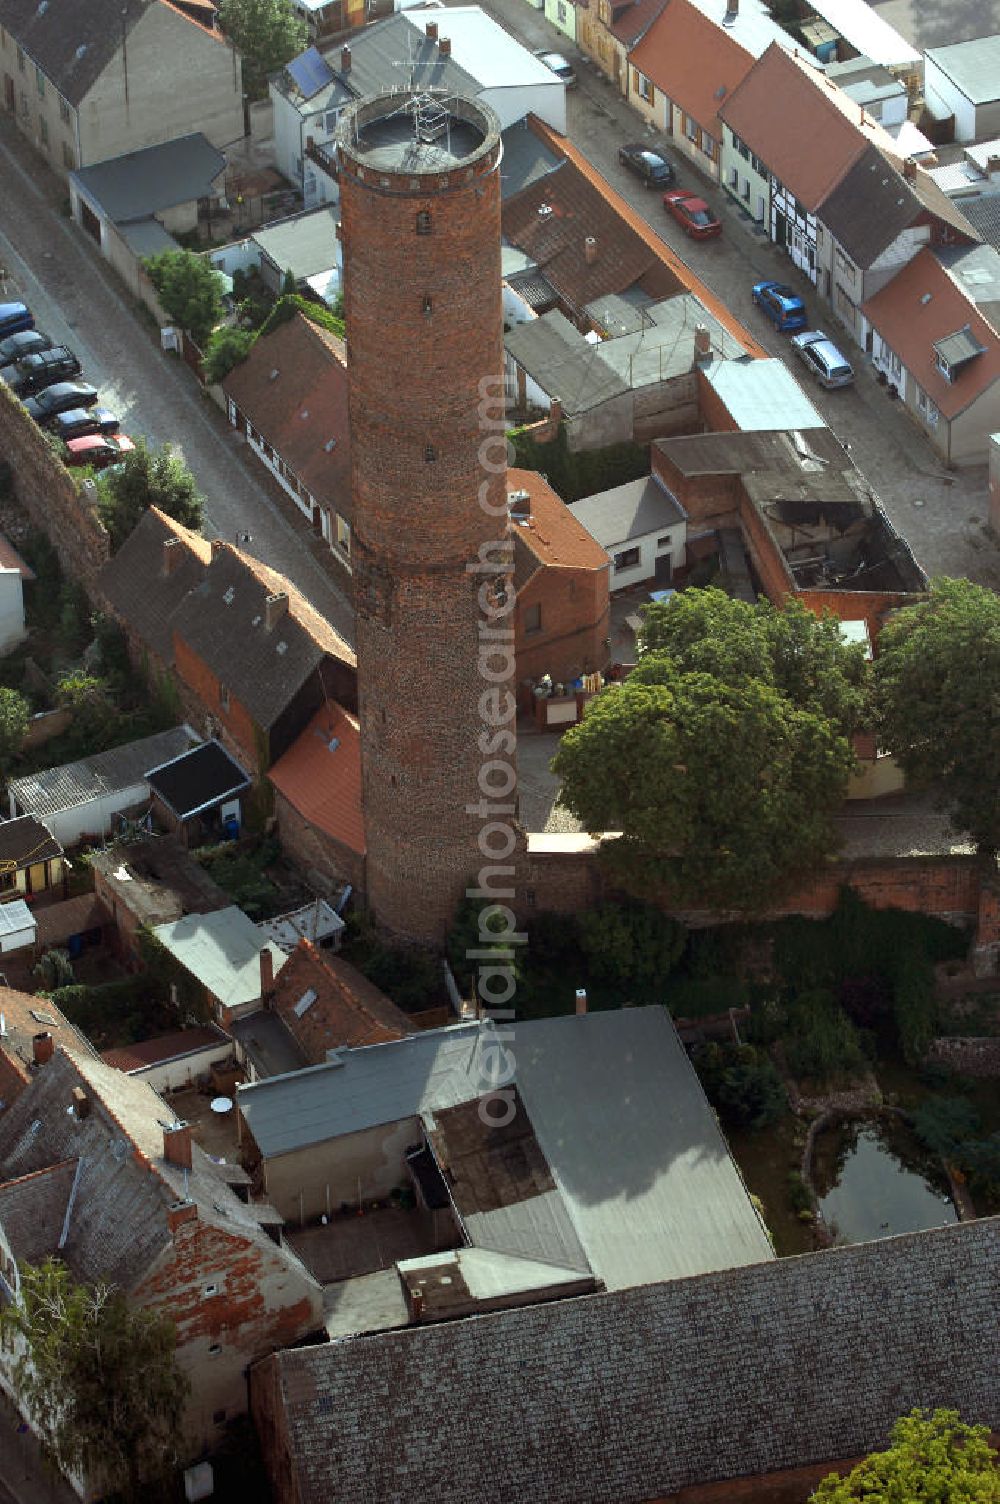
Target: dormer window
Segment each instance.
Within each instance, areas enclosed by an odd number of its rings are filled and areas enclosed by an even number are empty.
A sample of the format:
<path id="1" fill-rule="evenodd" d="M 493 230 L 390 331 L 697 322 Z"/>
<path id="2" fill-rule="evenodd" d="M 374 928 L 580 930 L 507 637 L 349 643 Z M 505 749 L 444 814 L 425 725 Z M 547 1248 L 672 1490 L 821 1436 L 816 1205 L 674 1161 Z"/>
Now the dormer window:
<path id="1" fill-rule="evenodd" d="M 967 365 L 986 350 L 972 330 L 970 325 L 966 324 L 961 329 L 934 342 L 935 362 L 937 369 L 949 383 L 953 383 L 961 374 Z"/>

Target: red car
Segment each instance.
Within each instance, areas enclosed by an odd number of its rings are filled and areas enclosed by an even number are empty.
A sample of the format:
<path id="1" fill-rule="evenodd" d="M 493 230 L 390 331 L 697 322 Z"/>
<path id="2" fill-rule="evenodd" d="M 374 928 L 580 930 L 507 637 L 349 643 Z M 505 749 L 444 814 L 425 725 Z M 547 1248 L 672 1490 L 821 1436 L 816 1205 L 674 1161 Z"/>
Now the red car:
<path id="1" fill-rule="evenodd" d="M 133 441 L 124 434 L 93 434 L 71 439 L 66 442 L 67 458 L 65 462 L 69 465 L 88 465 L 98 469 L 120 462 L 126 454 L 135 448 Z"/>
<path id="2" fill-rule="evenodd" d="M 682 190 L 675 190 L 663 194 L 663 204 L 690 237 L 698 239 L 705 239 L 720 235 L 722 231 L 722 223 L 711 211 L 705 200 L 689 192 Z"/>

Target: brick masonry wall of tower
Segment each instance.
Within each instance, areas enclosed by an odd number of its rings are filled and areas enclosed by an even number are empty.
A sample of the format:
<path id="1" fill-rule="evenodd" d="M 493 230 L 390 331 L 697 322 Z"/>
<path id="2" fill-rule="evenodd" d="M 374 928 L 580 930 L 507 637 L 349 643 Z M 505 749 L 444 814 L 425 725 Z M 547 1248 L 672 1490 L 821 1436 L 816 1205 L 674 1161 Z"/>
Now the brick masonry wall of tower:
<path id="1" fill-rule="evenodd" d="M 486 135 L 481 147 L 448 172 L 411 174 L 370 167 L 341 149 L 341 198 L 353 469 L 352 556 L 355 582 L 368 898 L 378 924 L 404 939 L 440 943 L 469 882 L 483 863 L 476 840 L 483 820 L 465 812 L 480 801 L 480 698 L 491 686 L 479 674 L 480 575 L 468 571 L 483 546 L 501 543 L 508 532 L 501 404 L 491 411 L 501 421 L 483 468 L 482 386 L 500 396 L 503 372 L 498 142 Z"/>

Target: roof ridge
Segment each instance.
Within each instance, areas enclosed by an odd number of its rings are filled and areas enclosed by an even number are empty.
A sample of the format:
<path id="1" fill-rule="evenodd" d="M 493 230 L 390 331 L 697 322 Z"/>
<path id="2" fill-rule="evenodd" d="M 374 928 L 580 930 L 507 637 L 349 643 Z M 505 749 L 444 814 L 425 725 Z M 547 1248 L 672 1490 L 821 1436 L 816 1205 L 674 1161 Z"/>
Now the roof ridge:
<path id="1" fill-rule="evenodd" d="M 0 1182 L 0 1192 L 12 1187 L 50 1174 L 58 1170 L 78 1163 L 80 1156 L 70 1156 L 66 1158 L 55 1161 L 51 1164 L 30 1172 Z"/>

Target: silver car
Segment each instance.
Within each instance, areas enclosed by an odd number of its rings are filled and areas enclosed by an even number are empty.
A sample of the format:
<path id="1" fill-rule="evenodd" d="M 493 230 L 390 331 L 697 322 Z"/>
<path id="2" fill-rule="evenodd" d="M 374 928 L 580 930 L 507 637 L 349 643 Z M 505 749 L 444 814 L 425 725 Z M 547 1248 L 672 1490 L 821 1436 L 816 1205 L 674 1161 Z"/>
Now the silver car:
<path id="1" fill-rule="evenodd" d="M 548 50 L 542 50 L 533 54 L 568 87 L 574 87 L 577 81 L 575 73 L 570 62 L 560 53 Z"/>
<path id="2" fill-rule="evenodd" d="M 791 343 L 812 374 L 821 385 L 828 389 L 838 388 L 851 384 L 854 379 L 854 373 L 850 364 L 833 342 L 822 331 L 806 330 L 793 336 Z"/>

